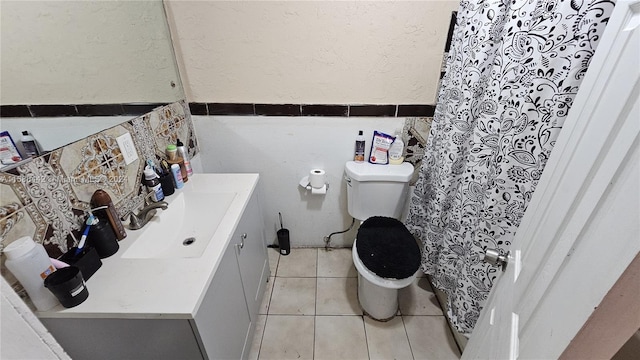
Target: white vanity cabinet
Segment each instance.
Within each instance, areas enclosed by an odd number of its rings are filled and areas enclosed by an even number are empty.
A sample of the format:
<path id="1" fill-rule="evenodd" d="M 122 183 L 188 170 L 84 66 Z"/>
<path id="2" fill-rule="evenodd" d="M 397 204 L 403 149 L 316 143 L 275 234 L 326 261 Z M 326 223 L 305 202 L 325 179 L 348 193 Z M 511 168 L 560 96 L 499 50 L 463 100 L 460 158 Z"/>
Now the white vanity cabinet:
<path id="1" fill-rule="evenodd" d="M 198 311 L 193 320 L 195 332 L 198 340 L 201 344 L 205 357 L 211 359 L 238 359 L 247 358 L 243 354 L 249 351 L 244 349 L 249 347 L 251 341 L 248 337 L 251 329 L 251 320 L 245 300 L 243 288 L 235 252 L 235 247 L 230 244 L 223 257 L 213 280 Z"/>
<path id="2" fill-rule="evenodd" d="M 255 194 L 250 201 L 227 248 L 212 282 L 194 319 L 195 327 L 208 359 L 246 359 L 250 348 L 260 303 L 264 293 L 269 273 L 268 261 L 261 223 L 259 208 Z"/>
<path id="3" fill-rule="evenodd" d="M 262 223 L 262 219 L 257 197 L 254 195 L 250 200 L 236 231 L 231 241 L 235 248 L 247 305 L 253 323 L 256 319 L 266 286 L 266 282 L 269 277 L 269 267 L 266 243 Z"/>
<path id="4" fill-rule="evenodd" d="M 269 275 L 269 270 L 263 224 L 256 190 L 257 174 L 217 174 L 215 178 L 221 189 L 226 186 L 237 195 L 230 206 L 227 220 L 219 225 L 218 230 L 226 233 L 216 235 L 227 240 L 211 244 L 201 258 L 132 260 L 120 257 L 121 252 L 104 260 L 103 266 L 87 283 L 89 298 L 77 307 L 66 309 L 59 307 L 50 311 L 38 313 L 39 318 L 73 359 L 248 359 L 259 308 Z M 196 191 L 213 180 L 194 178 L 189 185 Z"/>

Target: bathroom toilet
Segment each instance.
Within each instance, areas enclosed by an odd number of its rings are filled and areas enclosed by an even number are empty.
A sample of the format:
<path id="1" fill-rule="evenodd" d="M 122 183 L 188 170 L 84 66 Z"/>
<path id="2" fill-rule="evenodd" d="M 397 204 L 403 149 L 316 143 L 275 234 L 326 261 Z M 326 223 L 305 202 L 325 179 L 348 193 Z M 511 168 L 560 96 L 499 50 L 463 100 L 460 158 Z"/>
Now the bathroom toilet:
<path id="1" fill-rule="evenodd" d="M 415 280 L 415 276 L 420 264 L 420 250 L 414 238 L 399 220 L 403 211 L 409 188 L 408 184 L 413 174 L 413 167 L 409 162 L 398 165 L 381 165 L 350 161 L 345 164 L 345 179 L 347 183 L 347 195 L 348 211 L 351 216 L 362 222 L 352 248 L 353 261 L 358 273 L 358 300 L 364 312 L 374 319 L 384 321 L 394 317 L 398 309 L 398 290 L 408 286 Z"/>

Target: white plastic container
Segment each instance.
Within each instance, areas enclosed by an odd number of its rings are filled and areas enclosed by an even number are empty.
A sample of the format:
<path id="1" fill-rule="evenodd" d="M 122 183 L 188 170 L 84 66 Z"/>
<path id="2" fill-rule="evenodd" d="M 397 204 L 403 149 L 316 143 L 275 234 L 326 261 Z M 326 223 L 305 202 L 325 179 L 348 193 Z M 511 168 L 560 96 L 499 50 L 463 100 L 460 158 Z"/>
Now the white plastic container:
<path id="1" fill-rule="evenodd" d="M 18 239 L 5 247 L 3 251 L 7 257 L 6 266 L 22 285 L 25 289 L 34 304 L 39 311 L 45 311 L 51 309 L 59 303 L 55 296 L 47 289 L 44 286 L 44 279 L 50 274 L 56 270 L 49 258 L 42 244 L 36 244 L 30 236 L 26 236 Z"/>
<path id="2" fill-rule="evenodd" d="M 393 165 L 398 165 L 403 163 L 404 159 L 403 155 L 404 149 L 404 143 L 402 140 L 402 134 L 400 131 L 396 131 L 395 135 L 395 139 L 388 151 L 389 157 L 389 163 Z"/>

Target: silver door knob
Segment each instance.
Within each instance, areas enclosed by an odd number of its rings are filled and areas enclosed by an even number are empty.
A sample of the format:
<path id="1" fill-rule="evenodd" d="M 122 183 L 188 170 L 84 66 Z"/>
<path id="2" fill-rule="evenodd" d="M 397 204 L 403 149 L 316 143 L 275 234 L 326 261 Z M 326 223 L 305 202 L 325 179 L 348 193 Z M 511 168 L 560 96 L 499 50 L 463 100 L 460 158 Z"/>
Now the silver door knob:
<path id="1" fill-rule="evenodd" d="M 484 261 L 494 266 L 500 266 L 504 272 L 507 265 L 510 252 L 504 255 L 500 255 L 499 250 L 495 249 L 487 249 L 485 252 Z"/>

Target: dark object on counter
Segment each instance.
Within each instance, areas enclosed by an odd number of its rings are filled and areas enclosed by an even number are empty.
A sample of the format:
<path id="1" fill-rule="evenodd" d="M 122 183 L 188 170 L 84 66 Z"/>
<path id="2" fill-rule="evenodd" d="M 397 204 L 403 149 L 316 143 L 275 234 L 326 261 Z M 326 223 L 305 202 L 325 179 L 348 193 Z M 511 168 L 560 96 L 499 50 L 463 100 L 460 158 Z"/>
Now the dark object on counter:
<path id="1" fill-rule="evenodd" d="M 91 226 L 88 236 L 88 246 L 96 249 L 98 256 L 102 259 L 110 256 L 116 253 L 120 247 L 113 231 L 106 218 L 99 216 L 99 222 L 96 224 Z"/>
<path id="2" fill-rule="evenodd" d="M 87 280 L 101 267 L 102 263 L 96 249 L 92 247 L 85 246 L 80 253 L 76 255 L 75 253 L 77 249 L 76 247 L 71 248 L 68 252 L 62 255 L 59 260 L 68 264 L 79 268 L 85 280 Z"/>
<path id="3" fill-rule="evenodd" d="M 279 217 L 280 221 L 281 229 L 277 231 L 278 245 L 279 243 L 280 253 L 282 255 L 288 255 L 290 252 L 290 245 L 289 230 L 283 228 L 282 220 L 282 216 L 279 212 Z"/>
<path id="4" fill-rule="evenodd" d="M 96 208 L 102 206 L 107 206 L 107 209 L 101 211 L 105 214 L 112 229 L 118 240 L 124 239 L 127 235 L 123 226 L 118 216 L 117 212 L 113 203 L 110 197 L 106 191 L 99 189 L 94 192 L 91 198 L 90 203 L 92 208 Z"/>
<path id="5" fill-rule="evenodd" d="M 158 177 L 162 188 L 162 190 L 165 196 L 169 196 L 173 194 L 175 191 L 172 174 L 170 172 L 168 173 L 164 173 Z"/>
<path id="6" fill-rule="evenodd" d="M 87 299 L 89 294 L 87 289 L 81 272 L 79 268 L 75 266 L 70 266 L 56 270 L 44 280 L 44 286 L 52 292 L 64 307 L 69 308 L 79 305 Z"/>

